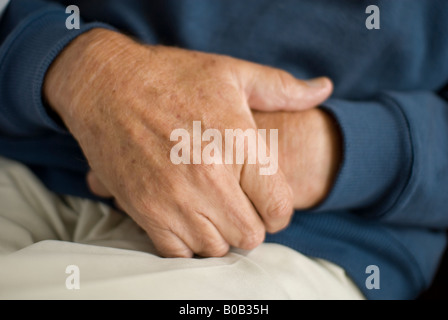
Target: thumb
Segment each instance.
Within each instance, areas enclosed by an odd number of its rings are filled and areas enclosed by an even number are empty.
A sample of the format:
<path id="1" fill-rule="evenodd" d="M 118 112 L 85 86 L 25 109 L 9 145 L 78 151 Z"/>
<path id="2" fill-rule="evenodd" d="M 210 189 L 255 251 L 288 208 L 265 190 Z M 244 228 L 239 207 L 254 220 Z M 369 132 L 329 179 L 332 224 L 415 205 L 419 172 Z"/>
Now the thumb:
<path id="1" fill-rule="evenodd" d="M 252 68 L 248 68 L 247 80 L 242 82 L 249 106 L 254 110 L 265 111 L 300 111 L 316 107 L 329 98 L 333 91 L 333 85 L 331 80 L 326 77 L 317 78 L 307 81 L 297 79 L 289 73 L 282 70 L 269 67 L 251 64 Z"/>

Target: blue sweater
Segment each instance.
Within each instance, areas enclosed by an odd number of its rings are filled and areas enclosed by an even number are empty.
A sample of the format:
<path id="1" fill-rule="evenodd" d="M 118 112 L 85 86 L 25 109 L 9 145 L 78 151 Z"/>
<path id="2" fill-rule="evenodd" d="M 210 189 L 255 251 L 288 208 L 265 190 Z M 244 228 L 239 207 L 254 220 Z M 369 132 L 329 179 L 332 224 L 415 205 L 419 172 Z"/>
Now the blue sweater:
<path id="1" fill-rule="evenodd" d="M 224 54 L 285 69 L 301 79 L 326 75 L 334 80 L 335 94 L 321 107 L 334 115 L 343 133 L 344 148 L 343 163 L 336 182 L 329 196 L 319 207 L 307 212 L 296 212 L 291 225 L 281 233 L 267 236 L 267 241 L 286 245 L 308 255 L 326 259 L 343 267 L 369 299 L 413 299 L 430 285 L 446 244 L 445 232 L 448 223 L 448 0 L 355 1 L 351 0 L 246 0 L 242 1 L 218 0 L 95 0 L 12 0 L 4 13 L 0 26 L 0 154 L 25 163 L 39 176 L 48 188 L 58 193 L 96 199 L 88 191 L 85 181 L 88 165 L 76 141 L 46 107 L 41 95 L 44 76 L 50 65 L 65 46 L 78 35 L 96 27 L 112 28 L 128 34 L 146 43 L 170 45 Z M 65 7 L 70 4 L 79 5 L 82 19 L 80 30 L 67 30 Z M 367 18 L 366 7 L 375 3 L 380 9 L 380 29 L 367 30 L 365 23 Z M 371 265 L 379 266 L 380 289 L 368 289 L 366 268 Z"/>

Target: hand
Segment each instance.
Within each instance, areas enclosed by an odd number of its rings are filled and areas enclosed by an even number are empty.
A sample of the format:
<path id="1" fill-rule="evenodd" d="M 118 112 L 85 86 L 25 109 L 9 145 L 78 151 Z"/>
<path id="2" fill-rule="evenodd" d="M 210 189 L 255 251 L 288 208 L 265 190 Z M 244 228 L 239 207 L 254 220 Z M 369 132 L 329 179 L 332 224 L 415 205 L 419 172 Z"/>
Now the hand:
<path id="1" fill-rule="evenodd" d="M 267 130 L 274 129 L 279 129 L 279 165 L 291 187 L 293 192 L 293 204 L 295 209 L 300 210 L 310 209 L 320 204 L 327 196 L 333 185 L 342 161 L 342 139 L 340 131 L 335 121 L 330 114 L 318 108 L 298 112 L 252 112 L 258 128 Z M 113 196 L 101 182 L 94 172 L 90 172 L 87 178 L 89 186 L 100 197 L 109 198 Z"/>
<path id="2" fill-rule="evenodd" d="M 241 129 L 256 128 L 250 108 L 268 111 L 305 109 L 319 104 L 332 93 L 331 81 L 324 78 L 308 83 L 296 79 L 282 71 L 227 57 L 159 46 L 146 46 L 136 43 L 124 35 L 98 28 L 79 37 L 68 46 L 53 64 L 47 75 L 43 91 L 50 104 L 60 116 L 80 145 L 92 169 L 106 188 L 123 208 L 148 234 L 161 254 L 167 257 L 190 257 L 194 254 L 205 256 L 223 256 L 231 246 L 250 250 L 262 242 L 266 231 L 275 233 L 288 225 L 292 212 L 292 192 L 281 171 L 271 176 L 259 176 L 259 165 L 172 165 L 169 156 L 171 146 L 170 135 L 173 130 L 183 128 L 191 131 L 192 121 L 201 121 L 203 129 Z"/>
<path id="3" fill-rule="evenodd" d="M 279 132 L 279 165 L 286 177 L 293 191 L 293 200 L 294 208 L 298 210 L 312 209 L 320 204 L 327 197 L 333 186 L 342 161 L 342 136 L 339 128 L 332 116 L 322 109 L 315 108 L 301 112 L 276 112 L 270 113 L 254 112 L 254 116 L 257 126 L 261 129 L 270 129 L 277 128 Z"/>

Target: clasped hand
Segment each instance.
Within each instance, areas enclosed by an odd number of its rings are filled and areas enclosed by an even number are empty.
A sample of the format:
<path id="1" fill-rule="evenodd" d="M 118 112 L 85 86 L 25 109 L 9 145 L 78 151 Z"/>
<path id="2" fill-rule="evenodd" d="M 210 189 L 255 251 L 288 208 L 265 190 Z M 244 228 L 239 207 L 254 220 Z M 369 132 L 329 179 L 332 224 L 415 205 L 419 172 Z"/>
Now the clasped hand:
<path id="1" fill-rule="evenodd" d="M 250 250 L 262 243 L 266 232 L 275 233 L 285 228 L 289 223 L 295 206 L 309 207 L 320 201 L 328 189 L 336 162 L 327 159 L 335 153 L 334 138 L 322 136 L 332 134 L 329 118 L 314 108 L 328 98 L 332 91 L 332 84 L 326 77 L 307 81 L 298 80 L 285 71 L 229 57 L 161 46 L 148 46 L 140 44 L 121 34 L 107 30 L 95 29 L 75 39 L 54 62 L 45 79 L 44 93 L 51 106 L 60 116 L 81 147 L 92 170 L 88 177 L 89 186 L 96 195 L 114 198 L 119 206 L 146 231 L 161 255 L 168 257 L 190 257 L 195 254 L 208 257 L 225 255 L 231 246 Z M 204 129 L 257 129 L 259 124 L 269 127 L 279 127 L 279 158 L 281 170 L 272 175 L 264 176 L 259 174 L 260 164 L 186 165 L 174 165 L 170 160 L 170 151 L 173 145 L 169 135 L 177 128 L 191 129 L 192 121 L 200 121 Z M 286 125 L 294 119 L 298 131 L 306 132 L 310 119 L 314 121 L 310 128 L 315 140 L 306 139 L 292 140 L 295 131 Z M 292 152 L 302 145 L 304 152 L 314 153 L 307 156 L 313 164 L 305 164 Z M 304 176 L 322 179 L 304 185 Z"/>

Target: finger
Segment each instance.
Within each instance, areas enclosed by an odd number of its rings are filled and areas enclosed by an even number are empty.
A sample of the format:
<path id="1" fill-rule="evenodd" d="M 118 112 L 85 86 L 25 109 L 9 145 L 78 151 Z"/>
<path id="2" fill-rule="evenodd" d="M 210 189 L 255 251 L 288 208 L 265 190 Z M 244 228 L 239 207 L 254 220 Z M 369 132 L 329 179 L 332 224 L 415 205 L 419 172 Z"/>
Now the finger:
<path id="1" fill-rule="evenodd" d="M 308 81 L 301 80 L 296 78 L 288 72 L 279 69 L 248 63 L 247 62 L 246 72 L 242 75 L 244 79 L 242 80 L 243 89 L 246 95 L 249 106 L 254 110 L 265 111 L 297 111 L 304 110 L 315 107 L 319 105 L 329 98 L 333 91 L 333 85 L 331 80 L 326 77 L 315 78 Z"/>
<path id="2" fill-rule="evenodd" d="M 165 257 L 190 257 L 194 254 L 204 257 L 220 257 L 225 255 L 229 250 L 229 245 L 217 229 L 212 221 L 207 216 L 213 209 L 208 206 L 204 197 L 198 196 L 187 203 L 182 202 L 183 206 L 167 206 L 165 209 L 157 210 L 165 214 L 156 218 L 157 225 L 165 227 L 156 227 L 146 219 L 142 220 L 142 225 L 152 240 L 159 253 Z"/>
<path id="3" fill-rule="evenodd" d="M 258 150 L 257 161 L 250 163 L 246 162 L 241 172 L 240 181 L 241 187 L 252 202 L 261 217 L 268 232 L 272 233 L 277 232 L 284 228 L 289 224 L 293 211 L 293 195 L 292 190 L 284 175 L 278 167 L 278 138 L 276 134 L 270 132 L 269 137 L 271 150 L 266 145 L 267 137 L 258 136 Z M 264 152 L 260 150 L 261 146 L 265 149 Z M 252 148 L 249 152 L 255 152 Z"/>
<path id="4" fill-rule="evenodd" d="M 223 237 L 213 223 L 208 217 L 207 214 L 196 211 L 190 215 L 192 217 L 182 225 L 182 229 L 179 234 L 182 234 L 181 238 L 186 245 L 197 255 L 204 257 L 221 257 L 227 254 L 230 247 L 227 241 Z"/>
<path id="5" fill-rule="evenodd" d="M 174 228 L 182 218 L 182 215 L 178 208 L 167 200 L 163 200 L 158 203 L 153 199 L 149 199 L 133 203 L 125 201 L 117 197 L 114 202 L 124 210 L 134 221 L 138 225 L 143 229 L 152 241 L 155 248 L 160 255 L 167 258 L 189 258 L 193 257 L 193 252 L 177 234 Z"/>
<path id="6" fill-rule="evenodd" d="M 196 185 L 204 192 L 198 192 L 203 196 L 191 199 L 191 204 L 197 212 L 201 212 L 216 228 L 228 244 L 241 249 L 250 250 L 255 248 L 263 242 L 265 237 L 265 228 L 263 222 L 251 202 L 241 188 L 238 180 L 233 174 L 229 174 L 229 169 L 222 166 L 217 166 L 207 175 L 208 179 L 196 179 Z"/>
<path id="7" fill-rule="evenodd" d="M 93 171 L 90 171 L 87 176 L 87 183 L 92 193 L 100 197 L 107 198 L 112 198 L 113 196 L 109 191 L 99 179 Z"/>
<path id="8" fill-rule="evenodd" d="M 267 232 L 273 233 L 283 230 L 289 223 L 293 213 L 293 202 L 292 191 L 289 184 L 287 184 L 282 172 L 280 170 L 275 174 L 270 176 L 260 175 L 259 172 L 260 166 L 255 164 L 253 165 L 245 165 L 241 177 L 241 186 L 247 195 L 251 200 L 254 206 L 263 220 Z"/>
<path id="9" fill-rule="evenodd" d="M 160 255 L 166 258 L 192 258 L 194 254 L 192 250 L 173 232 L 170 230 L 164 230 L 158 229 L 156 230 L 147 230 L 147 234 L 151 239 L 156 249 Z"/>

